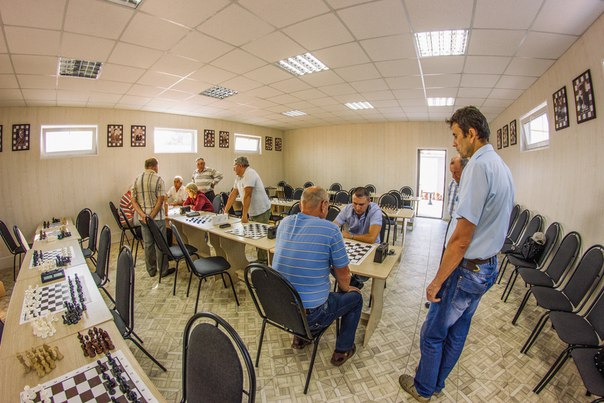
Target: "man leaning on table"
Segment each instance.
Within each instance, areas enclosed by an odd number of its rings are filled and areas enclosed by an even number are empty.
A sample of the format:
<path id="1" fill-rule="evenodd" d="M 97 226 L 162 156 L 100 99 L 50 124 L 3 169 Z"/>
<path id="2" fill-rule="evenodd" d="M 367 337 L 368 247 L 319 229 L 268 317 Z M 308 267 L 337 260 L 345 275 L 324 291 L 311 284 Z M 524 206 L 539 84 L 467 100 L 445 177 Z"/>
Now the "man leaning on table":
<path id="1" fill-rule="evenodd" d="M 341 318 L 340 328 L 331 362 L 334 366 L 340 366 L 355 354 L 354 340 L 362 308 L 362 297 L 358 289 L 350 285 L 351 274 L 348 266 L 349 262 L 341 232 L 335 224 L 326 220 L 329 204 L 328 193 L 322 188 L 314 186 L 305 189 L 301 198 L 301 212 L 283 219 L 277 230 L 273 268 L 285 276 L 299 293 L 307 315 L 308 322 L 311 332 L 315 333 L 328 326 L 337 318 Z M 295 336 L 291 348 L 302 349 L 309 343 Z M 330 269 L 332 269 L 338 284 L 338 292 L 331 292 Z"/>
<path id="2" fill-rule="evenodd" d="M 433 395 L 438 395 L 445 386 L 445 381 L 461 355 L 473 316 L 483 295 L 495 282 L 497 275 L 497 254 L 503 244 L 514 199 L 514 188 L 510 170 L 488 142 L 490 132 L 486 118 L 476 107 L 469 106 L 457 110 L 448 122 L 452 130 L 454 146 L 463 158 L 470 158 L 461 178 L 458 206 L 454 216 L 457 223 L 445 250 L 438 272 L 426 289 L 426 295 L 431 304 L 420 334 L 420 345 L 421 357 L 414 377 L 406 374 L 400 376 L 399 383 L 404 390 L 419 402 L 428 402 Z"/>

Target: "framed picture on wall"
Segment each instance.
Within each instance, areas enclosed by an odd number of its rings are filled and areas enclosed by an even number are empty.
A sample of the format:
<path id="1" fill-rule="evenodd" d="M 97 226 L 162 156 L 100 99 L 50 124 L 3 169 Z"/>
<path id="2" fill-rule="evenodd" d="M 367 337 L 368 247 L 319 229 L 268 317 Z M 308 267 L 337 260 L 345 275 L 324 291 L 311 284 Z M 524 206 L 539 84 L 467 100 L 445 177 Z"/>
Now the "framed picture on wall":
<path id="1" fill-rule="evenodd" d="M 502 147 L 502 131 L 503 130 L 499 129 L 497 131 L 497 149 L 501 149 Z"/>
<path id="2" fill-rule="evenodd" d="M 277 137 L 275 139 L 275 151 L 282 151 L 282 139 Z"/>
<path id="3" fill-rule="evenodd" d="M 512 120 L 509 125 L 509 129 L 510 133 L 509 132 L 510 140 L 510 146 L 512 145 L 516 145 L 517 143 L 517 122 L 516 120 Z"/>
<path id="4" fill-rule="evenodd" d="M 569 127 L 568 106 L 567 99 L 566 86 L 564 86 L 553 94 L 554 115 L 555 127 L 556 131 Z"/>
<path id="5" fill-rule="evenodd" d="M 229 132 L 227 131 L 219 131 L 219 148 L 229 148 Z"/>
<path id="6" fill-rule="evenodd" d="M 16 124 L 12 126 L 12 151 L 20 151 L 29 150 L 30 144 L 30 124 Z"/>
<path id="7" fill-rule="evenodd" d="M 573 84 L 575 99 L 577 122 L 579 124 L 592 119 L 596 118 L 595 102 L 590 71 L 589 69 L 573 80 Z"/>
<path id="8" fill-rule="evenodd" d="M 117 125 L 113 124 L 111 125 L 107 125 L 107 147 L 123 147 L 123 125 Z"/>
<path id="9" fill-rule="evenodd" d="M 265 150 L 270 151 L 272 151 L 273 147 L 273 141 L 272 137 L 268 136 L 265 136 Z"/>
<path id="10" fill-rule="evenodd" d="M 3 127 L 4 126 L 0 125 L 0 152 L 2 152 L 3 148 Z"/>
<path id="11" fill-rule="evenodd" d="M 146 126 L 142 125 L 131 125 L 131 147 L 146 147 Z"/>
<path id="12" fill-rule="evenodd" d="M 505 125 L 502 129 L 502 144 L 503 148 L 504 148 L 508 147 L 509 143 L 508 144 L 509 138 L 508 125 Z"/>
<path id="13" fill-rule="evenodd" d="M 204 129 L 204 147 L 215 147 L 215 131 L 213 130 L 208 129 Z"/>

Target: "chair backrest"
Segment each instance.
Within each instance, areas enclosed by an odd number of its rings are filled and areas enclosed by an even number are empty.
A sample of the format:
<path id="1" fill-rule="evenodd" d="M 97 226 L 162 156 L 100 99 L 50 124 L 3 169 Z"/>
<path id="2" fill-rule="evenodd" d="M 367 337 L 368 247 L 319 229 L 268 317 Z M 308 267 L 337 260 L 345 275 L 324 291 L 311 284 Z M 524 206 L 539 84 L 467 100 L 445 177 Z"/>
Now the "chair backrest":
<path id="1" fill-rule="evenodd" d="M 147 224 L 149 228 L 153 238 L 154 242 L 165 256 L 169 259 L 175 259 L 170 249 L 165 236 L 162 233 L 157 225 L 154 220 L 147 216 Z"/>
<path id="2" fill-rule="evenodd" d="M 229 194 L 225 192 L 221 192 L 220 195 L 222 199 L 222 205 L 225 206 L 228 200 L 229 196 Z M 230 209 L 227 213 L 233 215 L 235 212 L 233 205 L 232 205 Z"/>
<path id="3" fill-rule="evenodd" d="M 18 243 L 24 251 L 28 251 L 30 248 L 28 243 L 26 239 L 21 231 L 16 224 L 13 227 L 13 231 L 17 240 Z"/>
<path id="4" fill-rule="evenodd" d="M 313 339 L 307 322 L 304 308 L 300 297 L 296 289 L 292 286 L 288 280 L 275 270 L 259 263 L 252 263 L 246 267 L 244 277 L 246 285 L 258 312 L 262 319 L 273 325 L 286 331 L 303 337 L 309 339 Z"/>
<path id="5" fill-rule="evenodd" d="M 339 183 L 332 183 L 332 184 L 329 189 L 331 191 L 338 191 L 342 190 L 342 185 Z"/>
<path id="6" fill-rule="evenodd" d="M 11 254 L 15 253 L 19 245 L 16 243 L 10 232 L 8 228 L 4 222 L 0 220 L 0 233 L 5 243 Z"/>
<path id="7" fill-rule="evenodd" d="M 539 232 L 542 230 L 543 222 L 543 217 L 537 213 L 530 221 L 517 244 L 522 246 L 527 239 L 532 237 L 535 232 Z"/>
<path id="8" fill-rule="evenodd" d="M 194 268 L 194 264 L 190 254 L 179 232 L 175 225 L 171 221 L 170 226 L 172 230 L 173 235 L 176 239 L 179 246 L 185 259 L 185 261 L 191 273 L 197 273 Z"/>
<path id="9" fill-rule="evenodd" d="M 372 193 L 376 193 L 376 187 L 372 184 L 369 184 L 365 185 L 365 187 L 370 194 Z"/>
<path id="10" fill-rule="evenodd" d="M 400 190 L 400 194 L 404 196 L 414 196 L 414 192 L 412 188 L 409 186 L 403 186 Z"/>
<path id="11" fill-rule="evenodd" d="M 288 212 L 288 215 L 292 215 L 295 214 L 300 213 L 301 209 L 300 206 L 300 202 L 295 202 L 290 208 Z"/>
<path id="12" fill-rule="evenodd" d="M 335 194 L 334 201 L 335 203 L 348 204 L 350 201 L 350 196 L 348 192 L 344 191 L 339 191 Z"/>
<path id="13" fill-rule="evenodd" d="M 378 201 L 378 205 L 383 208 L 398 208 L 398 203 L 396 197 L 388 193 L 383 193 L 380 197 Z"/>
<path id="14" fill-rule="evenodd" d="M 135 240 L 141 238 L 139 237 L 127 218 L 126 214 L 125 213 L 121 207 L 120 206 L 119 211 L 120 213 L 125 222 L 125 226 L 131 233 Z"/>
<path id="15" fill-rule="evenodd" d="M 296 188 L 293 193 L 292 198 L 294 200 L 301 200 L 302 192 L 303 194 L 304 189 L 300 188 Z"/>
<path id="16" fill-rule="evenodd" d="M 604 337 L 604 288 L 601 288 L 597 297 L 592 305 L 589 309 L 585 317 L 592 326 L 598 335 L 601 341 Z"/>
<path id="17" fill-rule="evenodd" d="M 114 310 L 117 312 L 127 328 L 128 335 L 133 329 L 134 325 L 134 278 L 134 264 L 131 251 L 129 247 L 125 245 L 121 249 L 117 260 L 116 277 L 116 285 L 115 306 Z M 123 335 L 125 338 L 127 335 Z"/>
<path id="18" fill-rule="evenodd" d="M 244 395 L 248 395 L 248 401 L 254 402 L 256 390 L 256 379 L 254 367 L 248 351 L 243 341 L 231 325 L 218 315 L 207 312 L 200 312 L 190 318 L 184 330 L 183 341 L 182 370 L 183 390 L 182 402 L 202 401 L 211 402 L 241 402 Z M 244 379 L 241 361 L 246 365 L 248 390 L 244 390 Z"/>
<path id="19" fill-rule="evenodd" d="M 4 327 L 4 322 L 0 320 L 0 345 L 1 343 Z"/>
<path id="20" fill-rule="evenodd" d="M 546 240 L 541 255 L 536 263 L 538 267 L 543 267 L 543 265 L 554 248 L 557 244 L 561 230 L 561 225 L 557 222 L 552 222 L 548 227 L 545 232 Z"/>
<path id="21" fill-rule="evenodd" d="M 403 200 L 401 195 L 399 191 L 397 190 L 391 190 L 387 193 L 391 195 L 397 200 L 397 208 L 402 208 L 403 206 Z"/>
<path id="22" fill-rule="evenodd" d="M 335 220 L 335 219 L 340 212 L 340 210 L 337 206 L 329 205 L 328 212 L 326 218 L 326 220 L 331 221 Z"/>
<path id="23" fill-rule="evenodd" d="M 280 181 L 277 184 L 278 187 L 283 187 L 287 184 L 286 181 L 282 181 L 284 180 Z"/>
<path id="24" fill-rule="evenodd" d="M 307 188 L 315 185 L 314 184 L 314 183 L 310 181 L 308 181 L 304 183 L 303 188 Z"/>
<path id="25" fill-rule="evenodd" d="M 215 196 L 212 202 L 213 206 L 213 209 L 215 213 L 221 213 L 223 208 L 223 203 L 222 196 L 219 194 Z"/>
<path id="26" fill-rule="evenodd" d="M 93 252 L 97 252 L 97 246 L 98 224 L 98 217 L 97 213 L 93 213 L 91 216 L 89 227 L 88 249 Z"/>
<path id="27" fill-rule="evenodd" d="M 76 220 L 76 228 L 82 240 L 86 240 L 89 236 L 90 228 L 89 228 L 92 215 L 92 211 L 88 208 L 83 208 L 78 214 Z"/>
<path id="28" fill-rule="evenodd" d="M 564 287 L 562 291 L 571 303 L 574 309 L 578 310 L 582 309 L 585 303 L 589 298 L 599 283 L 603 273 L 604 267 L 604 248 L 600 245 L 594 245 L 587 250 L 583 255 L 571 277 Z"/>
<path id="29" fill-rule="evenodd" d="M 120 230 L 124 231 L 126 229 L 122 223 L 121 219 L 120 218 L 119 213 L 116 206 L 115 205 L 111 200 L 109 203 L 109 205 L 110 209 L 115 220 Z"/>
<path id="30" fill-rule="evenodd" d="M 522 233 L 525 228 L 530 216 L 530 212 L 527 208 L 520 213 L 520 214 L 513 227 L 509 236 L 508 237 L 513 243 L 517 243 Z"/>
<path id="31" fill-rule="evenodd" d="M 292 199 L 293 197 L 293 191 L 294 191 L 293 187 L 287 184 L 283 187 L 284 197 L 287 199 Z"/>
<path id="32" fill-rule="evenodd" d="M 548 265 L 544 272 L 552 279 L 555 286 L 559 285 L 566 273 L 568 273 L 571 268 L 578 257 L 581 246 L 581 238 L 579 232 L 572 231 L 564 236 Z"/>
<path id="33" fill-rule="evenodd" d="M 509 222 L 507 235 L 509 236 L 513 226 L 519 215 L 520 211 L 520 205 L 516 204 L 513 208 L 511 212 Z"/>
<path id="34" fill-rule="evenodd" d="M 382 215 L 382 225 L 380 231 L 380 239 L 381 243 L 389 243 L 391 228 L 391 221 L 388 215 L 382 210 L 381 209 Z"/>
<path id="35" fill-rule="evenodd" d="M 97 256 L 96 273 L 103 281 L 104 284 L 108 277 L 110 257 L 111 241 L 111 231 L 108 225 L 104 225 L 101 231 L 100 235 L 98 251 Z"/>

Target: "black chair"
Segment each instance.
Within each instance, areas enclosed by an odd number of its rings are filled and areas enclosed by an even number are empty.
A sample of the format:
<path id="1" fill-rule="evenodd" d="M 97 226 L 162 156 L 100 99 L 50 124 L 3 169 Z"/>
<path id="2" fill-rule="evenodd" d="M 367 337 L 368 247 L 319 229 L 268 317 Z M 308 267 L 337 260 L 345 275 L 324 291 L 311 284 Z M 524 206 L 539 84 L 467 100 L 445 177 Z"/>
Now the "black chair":
<path id="1" fill-rule="evenodd" d="M 595 365 L 595 356 L 602 348 L 583 348 L 579 349 L 574 349 L 571 351 L 571 355 L 589 395 L 591 394 L 602 397 L 604 396 L 604 378 Z M 604 402 L 604 399 L 600 398 L 593 401 L 592 403 L 600 402 Z"/>
<path id="2" fill-rule="evenodd" d="M 409 208 L 409 209 L 413 208 L 412 206 L 412 202 L 408 200 L 405 200 L 405 197 L 413 197 L 414 193 L 413 189 L 409 186 L 403 186 L 400 190 L 399 192 L 401 195 L 403 199 L 403 208 Z"/>
<path id="3" fill-rule="evenodd" d="M 227 260 L 220 256 L 203 257 L 193 261 L 176 227 L 171 223 L 172 230 L 190 271 L 199 278 L 199 281 L 196 301 L 194 313 L 197 313 L 202 280 L 213 276 L 220 275 L 226 288 L 226 285 L 224 275 L 228 276 L 237 305 L 239 306 L 239 302 L 232 278 L 228 270 L 231 267 Z M 191 282 L 191 276 L 190 278 L 186 296 L 188 296 Z"/>
<path id="4" fill-rule="evenodd" d="M 304 389 L 304 394 L 307 393 L 308 388 L 320 339 L 327 329 L 327 326 L 315 334 L 311 333 L 307 320 L 305 310 L 299 294 L 286 278 L 276 271 L 262 264 L 252 263 L 245 268 L 245 282 L 258 313 L 262 319 L 262 325 L 255 366 L 258 367 L 266 325 L 268 324 L 298 337 L 306 342 L 314 344 Z"/>
<path id="5" fill-rule="evenodd" d="M 160 363 L 142 346 L 143 342 L 140 338 L 134 331 L 134 283 L 135 279 L 134 270 L 134 265 L 130 248 L 127 246 L 123 246 L 120 251 L 117 263 L 116 282 L 116 291 L 115 306 L 111 311 L 115 324 L 123 338 L 131 340 L 141 351 L 166 373 L 166 368 Z"/>
<path id="6" fill-rule="evenodd" d="M 511 212 L 509 222 L 507 236 L 509 236 L 512 229 L 519 215 L 520 211 L 521 208 L 519 204 L 516 204 L 513 208 Z"/>
<path id="7" fill-rule="evenodd" d="M 180 247 L 176 245 L 170 246 L 154 220 L 147 216 L 147 224 L 151 232 L 155 245 L 161 250 L 163 257 L 168 259 L 168 264 L 171 260 L 175 262 L 175 267 L 173 291 L 173 295 L 175 295 L 176 283 L 178 275 L 178 269 L 180 261 L 185 258 Z M 195 255 L 199 260 L 199 256 L 197 253 L 198 249 L 191 245 L 185 244 L 184 246 L 190 255 Z M 190 272 L 189 285 L 191 280 L 192 275 Z M 161 274 L 158 282 L 161 283 Z M 157 266 L 163 268 L 163 264 Z"/>
<path id="8" fill-rule="evenodd" d="M 530 216 L 530 212 L 527 208 L 520 213 L 511 230 L 505 240 L 501 250 L 502 252 L 506 251 L 510 249 L 512 245 L 517 244 L 529 220 Z"/>
<path id="9" fill-rule="evenodd" d="M 234 216 L 241 217 L 242 213 L 242 210 L 238 210 L 236 211 L 233 206 L 232 204 L 228 212 L 225 213 L 227 213 Z M 226 206 L 229 196 L 229 194 L 225 192 L 221 192 L 220 195 L 222 199 L 222 206 Z"/>
<path id="10" fill-rule="evenodd" d="M 2 338 L 4 327 L 4 322 L 0 320 L 0 343 L 1 345 Z"/>
<path id="11" fill-rule="evenodd" d="M 328 209 L 328 214 L 327 212 L 326 220 L 331 221 L 335 220 L 335 219 L 340 212 L 340 210 L 337 206 L 331 205 L 330 205 Z"/>
<path id="12" fill-rule="evenodd" d="M 369 185 L 365 185 L 365 189 L 371 194 L 377 193 L 376 192 L 376 187 L 372 184 L 367 184 Z"/>
<path id="13" fill-rule="evenodd" d="M 223 203 L 222 196 L 219 194 L 215 196 L 212 202 L 214 212 L 218 214 L 223 212 Z"/>
<path id="14" fill-rule="evenodd" d="M 130 241 L 127 234 L 128 232 L 128 228 L 127 228 L 122 224 L 122 220 L 120 218 L 118 210 L 114 203 L 110 200 L 109 205 L 110 209 L 116 223 L 121 232 L 120 241 L 120 246 L 119 244 L 120 249 L 123 245 L 125 240 L 128 244 L 130 244 Z"/>
<path id="15" fill-rule="evenodd" d="M 537 394 L 542 390 L 564 365 L 573 351 L 577 349 L 601 347 L 601 341 L 604 337 L 604 289 L 602 289 L 593 303 L 584 315 L 568 312 L 551 312 L 550 319 L 553 327 L 557 335 L 567 346 L 561 353 L 542 379 L 533 390 Z"/>
<path id="16" fill-rule="evenodd" d="M 295 202 L 290 208 L 287 214 L 287 215 L 291 215 L 300 213 L 301 209 L 300 204 L 300 202 Z"/>
<path id="17" fill-rule="evenodd" d="M 4 222 L 0 220 L 0 233 L 9 251 L 13 256 L 13 280 L 16 281 L 17 259 L 17 255 L 19 258 L 19 269 L 22 263 L 22 256 L 27 252 L 22 247 L 22 246 L 17 244 L 10 233 L 9 229 Z"/>
<path id="18" fill-rule="evenodd" d="M 283 187 L 287 184 L 286 181 L 282 181 L 284 180 L 280 181 L 277 184 L 278 187 Z"/>
<path id="19" fill-rule="evenodd" d="M 115 301 L 105 287 L 105 286 L 109 281 L 109 267 L 111 243 L 111 232 L 108 225 L 104 225 L 101 231 L 96 264 L 96 270 L 90 273 L 97 287 L 105 292 L 107 296 L 115 306 Z"/>
<path id="20" fill-rule="evenodd" d="M 502 294 L 501 299 L 506 302 L 512 290 L 517 277 L 519 268 L 537 269 L 543 267 L 544 264 L 556 245 L 561 231 L 561 226 L 557 221 L 549 225 L 545 233 L 545 238 L 546 238 L 543 250 L 539 258 L 535 261 L 530 261 L 526 260 L 521 256 L 514 254 L 508 255 L 508 263 L 515 267 L 513 270 Z"/>
<path id="21" fill-rule="evenodd" d="M 81 244 L 88 239 L 90 230 L 89 226 L 92 215 L 92 211 L 88 208 L 83 208 L 78 214 L 76 218 L 76 228 L 80 236 L 80 244 Z"/>
<path id="22" fill-rule="evenodd" d="M 382 226 L 380 230 L 380 237 L 381 243 L 389 243 L 391 229 L 392 221 L 388 215 L 388 214 L 381 210 L 382 216 Z"/>
<path id="23" fill-rule="evenodd" d="M 291 200 L 293 197 L 293 191 L 294 191 L 293 187 L 287 184 L 283 187 L 284 197 L 286 199 L 287 199 Z"/>
<path id="24" fill-rule="evenodd" d="M 207 312 L 201 312 L 190 318 L 184 330 L 183 341 L 182 369 L 183 391 L 181 403 L 206 402 L 242 402 L 243 397 L 247 396 L 250 403 L 255 402 L 256 384 L 256 377 L 254 367 L 249 353 L 243 341 L 231 325 L 218 315 Z M 243 367 L 241 361 L 245 364 L 247 375 L 247 391 L 244 387 Z"/>
<path id="25" fill-rule="evenodd" d="M 293 193 L 292 198 L 294 200 L 301 200 L 302 192 L 303 194 L 304 189 L 300 188 L 296 188 Z"/>
<path id="26" fill-rule="evenodd" d="M 500 283 L 506 270 L 507 266 L 509 262 L 509 256 L 513 254 L 517 254 L 521 249 L 525 241 L 533 236 L 535 232 L 541 232 L 543 225 L 543 217 L 537 213 L 530 221 L 522 235 L 518 241 L 513 244 L 506 244 L 505 242 L 500 252 L 504 254 L 504 256 L 500 265 L 499 274 L 498 273 L 499 279 L 498 283 Z"/>
<path id="27" fill-rule="evenodd" d="M 391 190 L 387 192 L 387 193 L 393 196 L 397 201 L 397 208 L 402 208 L 403 206 L 403 200 L 401 195 L 399 191 L 397 190 Z"/>
<path id="28" fill-rule="evenodd" d="M 338 191 L 335 195 L 334 199 L 334 203 L 342 204 L 346 204 L 350 203 L 350 196 L 348 192 L 344 191 Z"/>
<path id="29" fill-rule="evenodd" d="M 329 189 L 331 191 L 338 191 L 342 190 L 342 185 L 339 183 L 332 183 Z"/>
<path id="30" fill-rule="evenodd" d="M 25 253 L 30 250 L 30 246 L 25 237 L 17 225 L 13 225 L 13 232 L 18 243 L 20 248 L 25 251 Z"/>
<path id="31" fill-rule="evenodd" d="M 82 253 L 86 259 L 90 259 L 95 266 L 97 264 L 95 256 L 97 249 L 98 222 L 98 216 L 96 213 L 92 213 L 89 228 L 88 246 L 86 248 L 82 247 Z"/>
<path id="32" fill-rule="evenodd" d="M 538 286 L 531 287 L 532 294 L 535 298 L 538 305 L 546 310 L 539 320 L 521 351 L 526 354 L 534 343 L 545 325 L 552 312 L 568 312 L 573 313 L 580 312 L 592 295 L 598 285 L 604 271 L 604 248 L 598 244 L 588 249 L 583 255 L 575 270 L 565 285 L 560 289 Z"/>
<path id="33" fill-rule="evenodd" d="M 142 230 L 140 226 L 133 227 L 131 224 L 122 208 L 120 206 L 119 211 L 125 223 L 125 226 L 131 234 L 133 238 L 129 248 L 133 249 L 136 244 L 134 259 L 134 265 L 136 266 L 138 251 L 139 245 L 144 248 L 144 244 L 142 234 Z"/>
<path id="34" fill-rule="evenodd" d="M 397 199 L 392 195 L 388 193 L 383 193 L 378 200 L 378 204 L 382 209 L 387 208 L 398 209 L 398 204 Z M 393 243 L 396 243 L 397 237 L 397 223 L 396 218 L 388 218 L 389 220 L 390 227 L 394 226 Z M 390 233 L 390 228 L 389 231 Z"/>
<path id="35" fill-rule="evenodd" d="M 310 181 L 308 181 L 304 183 L 303 188 L 306 188 L 314 186 L 314 183 Z"/>

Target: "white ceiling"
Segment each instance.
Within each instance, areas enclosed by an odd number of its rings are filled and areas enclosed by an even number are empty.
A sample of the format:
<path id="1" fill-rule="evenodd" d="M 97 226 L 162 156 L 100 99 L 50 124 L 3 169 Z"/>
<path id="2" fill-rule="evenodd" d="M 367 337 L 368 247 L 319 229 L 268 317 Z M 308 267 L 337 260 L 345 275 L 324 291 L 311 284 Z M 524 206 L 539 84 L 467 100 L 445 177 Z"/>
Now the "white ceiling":
<path id="1" fill-rule="evenodd" d="M 477 105 L 490 120 L 497 116 L 556 61 L 604 10 L 604 0 L 177 0 L 144 0 L 136 10 L 102 0 L 0 0 L 0 106 L 79 106 L 153 111 L 230 120 L 283 129 L 350 123 L 419 120 L 444 120 L 458 107 L 470 104 Z M 470 29 L 467 55 L 417 59 L 412 33 L 444 29 Z M 57 77 L 57 64 L 59 56 L 104 62 L 99 80 Z M 275 61 L 310 51 L 331 69 L 299 78 L 276 67 Z M 236 95 L 221 101 L 198 94 L 215 84 L 239 91 Z M 456 97 L 453 107 L 427 107 L 425 97 Z M 373 110 L 351 111 L 343 103 L 367 100 L 375 106 Z M 307 116 L 289 117 L 281 113 L 295 109 L 305 112 Z"/>

